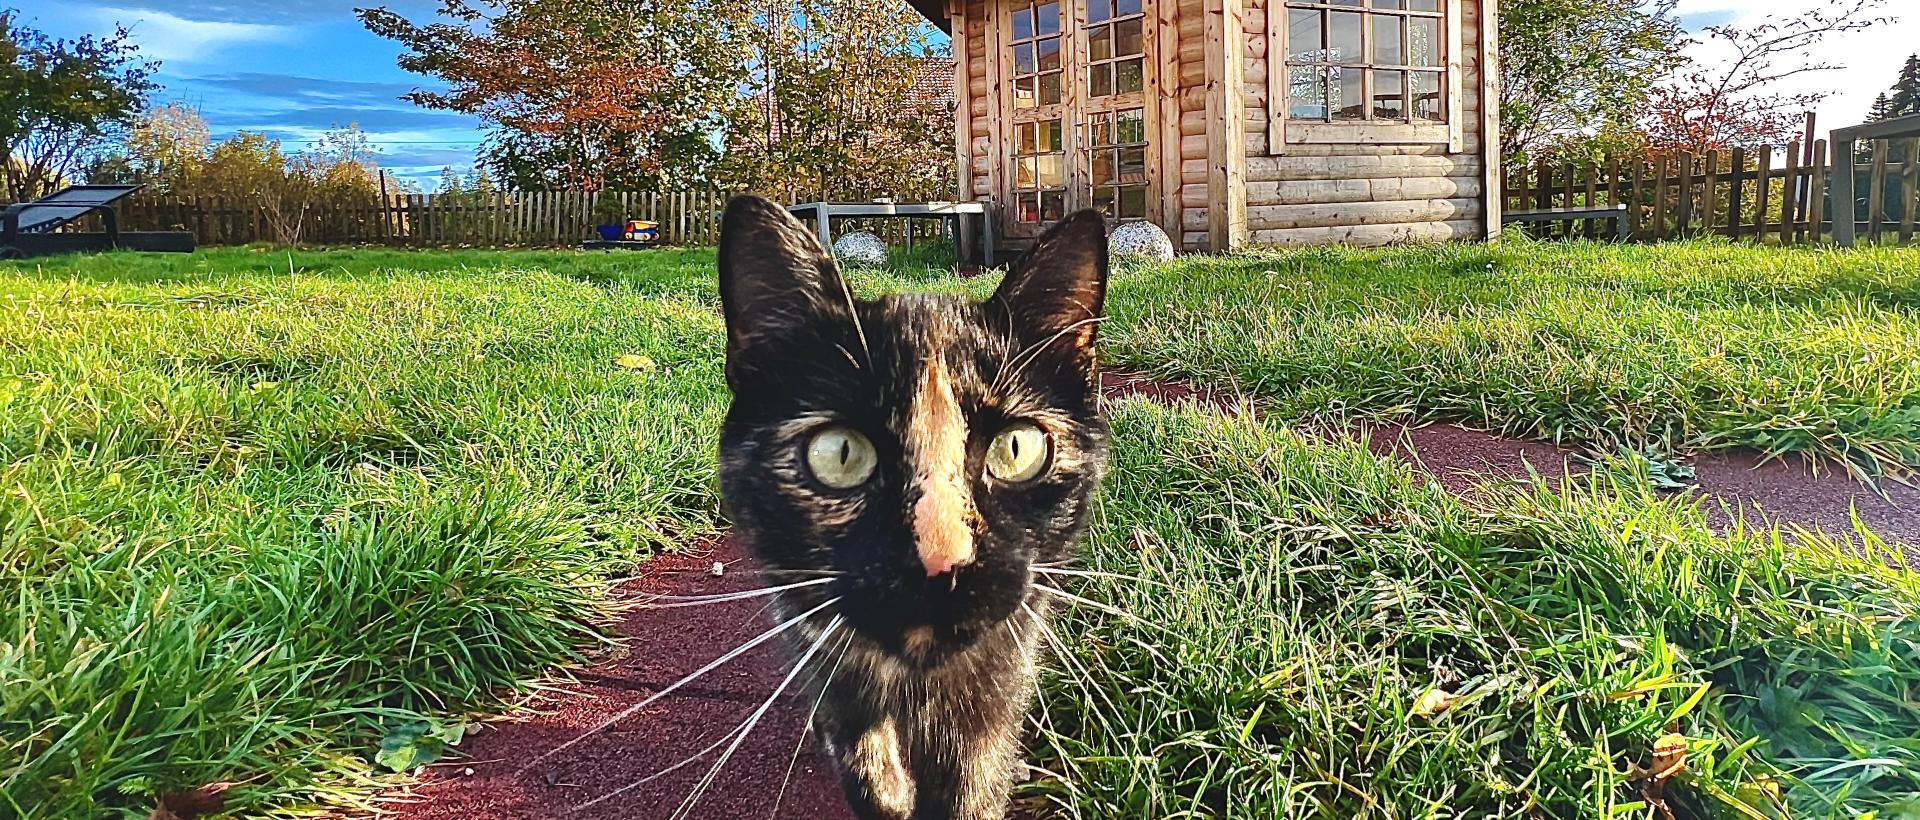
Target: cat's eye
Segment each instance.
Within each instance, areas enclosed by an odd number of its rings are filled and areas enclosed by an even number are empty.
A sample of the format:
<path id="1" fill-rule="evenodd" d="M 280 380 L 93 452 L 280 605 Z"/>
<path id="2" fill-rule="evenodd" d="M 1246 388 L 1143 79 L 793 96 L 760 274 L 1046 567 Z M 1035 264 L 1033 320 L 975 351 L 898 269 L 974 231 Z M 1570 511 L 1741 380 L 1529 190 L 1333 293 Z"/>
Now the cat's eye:
<path id="1" fill-rule="evenodd" d="M 829 487 L 837 489 L 848 489 L 864 483 L 875 470 L 877 459 L 873 444 L 861 433 L 845 427 L 828 427 L 814 434 L 807 444 L 805 455 L 807 466 L 817 480 Z"/>
<path id="2" fill-rule="evenodd" d="M 1046 434 L 1034 424 L 1022 422 L 1011 425 L 996 435 L 986 454 L 986 469 L 991 476 L 1004 482 L 1015 483 L 1030 481 L 1040 475 L 1048 465 L 1050 453 L 1050 442 Z"/>

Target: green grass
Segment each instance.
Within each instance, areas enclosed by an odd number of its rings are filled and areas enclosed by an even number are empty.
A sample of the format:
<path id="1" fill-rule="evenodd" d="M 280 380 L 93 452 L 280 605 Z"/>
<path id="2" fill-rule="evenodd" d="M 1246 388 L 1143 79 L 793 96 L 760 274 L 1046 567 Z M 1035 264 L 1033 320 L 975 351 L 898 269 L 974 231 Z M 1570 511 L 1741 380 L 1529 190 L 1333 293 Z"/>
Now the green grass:
<path id="1" fill-rule="evenodd" d="M 1920 577 L 1891 565 L 1892 552 L 1869 538 L 1866 553 L 1835 542 L 1756 531 L 1715 536 L 1697 506 L 1659 497 L 1645 484 L 1603 473 L 1590 487 L 1493 491 L 1470 507 L 1400 465 L 1373 457 L 1361 446 L 1312 443 L 1278 424 L 1130 401 L 1115 413 L 1115 459 L 1087 564 L 1142 580 L 1090 579 L 1071 588 L 1131 614 L 1131 620 L 1082 606 L 1060 628 L 1070 656 L 1046 672 L 1036 764 L 1053 774 L 1026 789 L 1075 817 L 1651 817 L 1631 767 L 1652 765 L 1652 742 L 1670 730 L 1688 737 L 1689 767 L 1666 790 L 1684 817 L 1920 817 Z M 1419 715 L 1423 695 L 1452 701 L 1440 714 Z"/>
<path id="2" fill-rule="evenodd" d="M 1517 245 L 1196 260 L 1117 277 L 1107 337 L 1118 360 L 1190 377 L 1230 374 L 1277 402 L 1265 422 L 1129 403 L 1116 417 L 1116 467 L 1090 551 L 1094 565 L 1148 581 L 1073 585 L 1164 628 L 1079 609 L 1062 626 L 1072 659 L 1048 672 L 1036 762 L 1055 772 L 1024 791 L 1078 816 L 1442 815 L 1646 816 L 1628 769 L 1670 725 L 1691 739 L 1691 769 L 1668 789 L 1688 816 L 1737 816 L 1729 801 L 1777 794 L 1800 816 L 1902 815 L 1920 789 L 1920 593 L 1913 575 L 1834 544 L 1766 533 L 1712 534 L 1699 511 L 1620 478 L 1565 492 L 1500 490 L 1468 507 L 1361 448 L 1306 444 L 1279 426 L 1284 413 L 1400 411 L 1458 415 L 1573 440 L 1729 444 L 1706 433 L 1729 406 L 1762 418 L 1873 413 L 1891 433 L 1814 439 L 1859 460 L 1911 435 L 1886 410 L 1910 401 L 1899 366 L 1872 403 L 1850 393 L 1870 367 L 1912 361 L 1913 256 L 1887 251 L 1771 257 L 1711 246 L 1617 249 Z M 109 255 L 0 266 L 0 816 L 145 817 L 157 793 L 231 780 L 230 808 L 251 815 L 366 797 L 370 756 L 385 727 L 417 716 L 458 714 L 595 645 L 605 615 L 599 579 L 718 522 L 712 449 L 724 398 L 711 251 L 608 253 L 227 250 L 184 256 Z M 1578 389 L 1581 373 L 1660 377 L 1646 350 L 1737 337 L 1756 347 L 1724 347 L 1731 374 L 1764 364 L 1790 377 L 1778 390 L 1633 403 Z M 934 249 L 855 279 L 866 293 L 914 288 L 986 293 L 992 279 L 951 280 Z M 1435 386 L 1402 396 L 1368 351 L 1391 351 Z M 1436 686 L 1457 698 L 1443 715 L 1415 717 L 1411 705 Z M 1283 359 L 1318 380 L 1289 385 L 1271 363 Z M 1825 393 L 1805 390 L 1814 365 L 1836 371 Z M 1479 391 L 1482 416 L 1441 399 Z M 1500 380 L 1445 379 L 1472 363 Z"/>
<path id="3" fill-rule="evenodd" d="M 715 521 L 713 445 L 724 400 L 710 254 L 604 258 L 574 254 L 296 254 L 297 275 L 286 274 L 286 255 L 238 250 L 159 258 L 111 256 L 0 270 L 0 591 L 0 815 L 48 817 L 144 816 L 156 793 L 233 779 L 232 808 L 259 811 L 297 792 L 320 796 L 357 780 L 382 724 L 413 713 L 461 708 L 591 646 L 601 613 L 594 580 Z"/>
<path id="4" fill-rule="evenodd" d="M 1782 249 L 1699 242 L 1627 247 L 1509 242 L 1494 246 L 1457 246 L 1375 250 L 1326 250 L 1221 258 L 1198 257 L 1116 279 L 1105 343 L 1113 360 L 1164 376 L 1232 383 L 1271 401 L 1282 415 L 1390 416 L 1463 421 L 1519 436 L 1593 447 L 1599 451 L 1749 447 L 1775 454 L 1810 453 L 1841 458 L 1869 475 L 1920 467 L 1920 249 Z"/>

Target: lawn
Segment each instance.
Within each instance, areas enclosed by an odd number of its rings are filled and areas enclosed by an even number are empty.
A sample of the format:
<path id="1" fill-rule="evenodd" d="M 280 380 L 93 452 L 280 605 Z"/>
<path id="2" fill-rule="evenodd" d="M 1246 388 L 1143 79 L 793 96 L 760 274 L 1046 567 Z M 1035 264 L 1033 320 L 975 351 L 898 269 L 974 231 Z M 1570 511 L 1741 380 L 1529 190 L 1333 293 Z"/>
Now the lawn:
<path id="1" fill-rule="evenodd" d="M 1083 609 L 1062 625 L 1068 655 L 1049 672 L 1035 758 L 1047 770 L 1025 793 L 1079 817 L 1201 815 L 1256 805 L 1259 815 L 1505 813 L 1606 817 L 1644 795 L 1630 771 L 1669 730 L 1687 737 L 1689 768 L 1667 790 L 1696 816 L 1741 816 L 1733 806 L 1788 801 L 1798 817 L 1920 810 L 1920 581 L 1834 543 L 1766 531 L 1715 535 L 1697 510 L 1605 472 L 1592 486 L 1504 491 L 1470 507 L 1360 447 L 1306 442 L 1281 426 L 1287 415 L 1394 412 L 1453 417 L 1599 445 L 1727 446 L 1842 452 L 1862 464 L 1914 464 L 1918 253 L 1518 246 L 1312 253 L 1187 262 L 1119 275 L 1107 335 L 1116 361 L 1192 378 L 1228 377 L 1275 402 L 1263 420 L 1129 402 L 1116 415 L 1116 465 L 1089 562 L 1142 580 L 1076 585 L 1159 626 Z M 370 755 L 388 725 L 459 712 L 594 646 L 605 608 L 599 580 L 718 523 L 711 449 L 724 398 L 711 253 L 270 252 L 236 248 L 183 257 L 103 256 L 0 266 L 0 591 L 0 809 L 31 817 L 145 816 L 155 794 L 229 780 L 231 808 L 258 813 L 365 795 Z M 867 292 L 913 287 L 985 290 L 912 269 L 857 277 Z M 1797 419 L 1819 434 L 1780 435 L 1752 420 Z M 1719 339 L 1720 369 L 1695 345 Z M 1401 355 L 1397 377 L 1372 352 Z"/>
<path id="2" fill-rule="evenodd" d="M 1811 453 L 1841 459 L 1870 476 L 1920 467 L 1920 249 L 1832 250 L 1695 243 L 1616 247 L 1605 244 L 1548 245 L 1519 241 L 1492 247 L 1463 245 L 1382 251 L 1327 250 L 1221 258 L 1197 257 L 1117 282 L 1106 352 L 1113 360 L 1163 376 L 1234 384 L 1288 415 L 1361 416 L 1461 421 L 1519 436 L 1612 451 L 1624 449 L 1680 454 L 1699 449 L 1745 447 L 1776 454 Z"/>

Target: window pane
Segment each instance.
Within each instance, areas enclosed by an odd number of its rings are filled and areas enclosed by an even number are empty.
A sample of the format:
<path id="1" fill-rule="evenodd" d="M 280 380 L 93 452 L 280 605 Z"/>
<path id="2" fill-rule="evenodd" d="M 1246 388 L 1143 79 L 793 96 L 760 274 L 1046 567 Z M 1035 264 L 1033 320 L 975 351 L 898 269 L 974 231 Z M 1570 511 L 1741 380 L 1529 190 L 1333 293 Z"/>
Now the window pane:
<path id="1" fill-rule="evenodd" d="M 1325 119 L 1327 115 L 1325 96 L 1325 79 L 1320 68 L 1312 66 L 1289 66 L 1289 116 L 1294 118 L 1313 119 Z"/>
<path id="2" fill-rule="evenodd" d="M 1336 63 L 1359 63 L 1365 61 L 1361 46 L 1362 41 L 1361 28 L 1365 15 L 1360 13 L 1338 12 L 1329 12 L 1329 48 L 1328 61 Z"/>
<path id="3" fill-rule="evenodd" d="M 1030 108 L 1036 104 L 1035 95 L 1036 82 L 1034 77 L 1015 78 L 1015 108 Z"/>
<path id="4" fill-rule="evenodd" d="M 1288 15 L 1288 51 L 1291 59 L 1305 61 L 1318 59 L 1323 51 L 1321 21 L 1322 13 L 1317 10 L 1290 9 Z"/>
<path id="5" fill-rule="evenodd" d="M 1409 9 L 1417 11 L 1440 11 L 1440 0 L 1410 0 L 1409 5 Z"/>
<path id="6" fill-rule="evenodd" d="M 1141 92 L 1143 85 L 1143 58 L 1136 57 L 1115 63 L 1116 69 L 1114 88 L 1115 93 Z"/>
<path id="7" fill-rule="evenodd" d="M 1112 63 L 1104 63 L 1090 66 L 1089 71 L 1089 97 L 1103 97 L 1112 94 Z"/>
<path id="8" fill-rule="evenodd" d="M 1335 67 L 1329 70 L 1329 86 L 1330 106 L 1335 120 L 1365 120 L 1366 106 L 1362 84 L 1364 70 Z"/>
<path id="9" fill-rule="evenodd" d="M 1040 75 L 1039 99 L 1040 105 L 1053 105 L 1061 102 L 1061 81 L 1063 76 L 1059 71 Z"/>
<path id="10" fill-rule="evenodd" d="M 1036 187 L 1037 171 L 1037 157 L 1020 157 L 1016 163 L 1016 172 L 1015 189 L 1031 189 Z"/>
<path id="11" fill-rule="evenodd" d="M 1373 62 L 1377 64 L 1392 65 L 1405 65 L 1405 58 L 1402 47 L 1402 17 L 1395 15 L 1373 15 L 1372 19 L 1373 29 Z"/>
<path id="12" fill-rule="evenodd" d="M 1140 109 L 1133 109 L 1116 113 L 1115 137 L 1114 141 L 1118 143 L 1141 143 L 1146 141 L 1144 122 L 1144 112 Z"/>
<path id="13" fill-rule="evenodd" d="M 1412 72 L 1413 90 L 1413 116 L 1417 119 L 1441 121 L 1445 119 L 1440 88 L 1440 74 L 1436 72 Z"/>
<path id="14" fill-rule="evenodd" d="M 1028 193 L 1019 195 L 1018 200 L 1018 221 L 1031 223 L 1039 221 L 1039 198 L 1037 194 Z"/>
<path id="15" fill-rule="evenodd" d="M 1405 4 L 1405 0 L 1373 0 L 1372 7 L 1378 9 L 1402 10 L 1406 8 Z"/>
<path id="16" fill-rule="evenodd" d="M 1040 4 L 1036 8 L 1036 34 L 1043 35 L 1057 34 L 1059 30 L 1059 3 Z"/>
<path id="17" fill-rule="evenodd" d="M 1047 191 L 1041 193 L 1040 198 L 1041 205 L 1040 210 L 1041 219 L 1047 221 L 1054 221 L 1061 218 L 1064 210 L 1064 193 L 1060 191 Z"/>
<path id="18" fill-rule="evenodd" d="M 1409 65 L 1433 67 L 1441 67 L 1441 50 L 1439 46 L 1441 38 L 1440 19 L 1434 18 L 1415 17 L 1408 20 L 1408 37 Z"/>
<path id="19" fill-rule="evenodd" d="M 1116 16 L 1122 16 L 1141 13 L 1141 0 L 1118 0 L 1116 4 Z"/>
<path id="20" fill-rule="evenodd" d="M 1092 167 L 1091 182 L 1096 185 L 1102 185 L 1112 183 L 1116 176 L 1116 169 L 1113 150 L 1099 150 L 1092 153 L 1093 160 Z"/>
<path id="21" fill-rule="evenodd" d="M 1137 146 L 1118 149 L 1118 173 L 1121 182 L 1144 182 L 1146 170 L 1146 150 L 1144 146 Z"/>
<path id="22" fill-rule="evenodd" d="M 1036 166 L 1038 186 L 1044 188 L 1064 186 L 1063 159 L 1063 154 L 1046 154 L 1035 158 L 1037 162 Z"/>
<path id="23" fill-rule="evenodd" d="M 1089 144 L 1094 147 L 1111 144 L 1112 140 L 1112 115 L 1105 113 L 1094 113 L 1088 123 L 1090 137 Z"/>
<path id="24" fill-rule="evenodd" d="M 1057 152 L 1062 150 L 1062 132 L 1060 120 L 1049 120 L 1038 124 L 1039 142 L 1041 149 L 1045 151 Z"/>
<path id="25" fill-rule="evenodd" d="M 1111 15 L 1111 0 L 1087 0 L 1087 23 L 1097 23 L 1109 19 Z"/>
<path id="26" fill-rule="evenodd" d="M 1042 71 L 1060 70 L 1060 38 L 1055 37 L 1038 41 L 1037 45 L 1038 57 L 1038 68 Z"/>
<path id="27" fill-rule="evenodd" d="M 1374 70 L 1372 74 L 1373 78 L 1373 116 L 1380 119 L 1403 120 L 1406 115 L 1404 82 L 1406 72 L 1395 70 Z"/>
<path id="28" fill-rule="evenodd" d="M 1031 7 L 1016 9 L 1013 14 L 1013 25 L 1012 40 L 1023 40 L 1030 39 L 1033 35 L 1033 13 Z"/>
<path id="29" fill-rule="evenodd" d="M 1136 18 L 1115 24 L 1115 41 L 1114 46 L 1116 55 L 1121 56 L 1139 55 L 1144 53 L 1142 37 L 1142 18 Z"/>
<path id="30" fill-rule="evenodd" d="M 1111 26 L 1101 26 L 1089 30 L 1088 37 L 1089 60 L 1094 61 L 1103 61 L 1111 58 L 1112 52 Z"/>
<path id="31" fill-rule="evenodd" d="M 1016 126 L 1018 138 L 1018 153 L 1028 154 L 1036 152 L 1036 143 L 1035 139 L 1036 125 L 1029 123 L 1023 123 Z"/>
<path id="32" fill-rule="evenodd" d="M 1145 186 L 1130 186 L 1120 189 L 1119 198 L 1119 217 L 1124 218 L 1146 218 L 1146 194 L 1147 190 Z"/>
<path id="33" fill-rule="evenodd" d="M 1035 48 L 1030 44 L 1014 46 L 1014 69 L 1016 75 L 1026 75 L 1035 73 L 1036 69 L 1035 56 Z"/>
<path id="34" fill-rule="evenodd" d="M 1327 0 L 1331 5 L 1340 6 L 1345 6 L 1360 7 L 1364 5 L 1365 0 Z"/>

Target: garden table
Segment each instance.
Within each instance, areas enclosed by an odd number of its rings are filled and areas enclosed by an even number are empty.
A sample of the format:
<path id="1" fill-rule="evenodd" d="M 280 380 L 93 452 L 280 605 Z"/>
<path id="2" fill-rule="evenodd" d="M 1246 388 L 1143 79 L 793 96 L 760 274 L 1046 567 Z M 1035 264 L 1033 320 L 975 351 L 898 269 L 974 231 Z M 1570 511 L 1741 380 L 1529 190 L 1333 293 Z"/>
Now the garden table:
<path id="1" fill-rule="evenodd" d="M 956 254 L 961 262 L 993 263 L 994 239 L 986 202 L 935 202 L 913 203 L 871 202 L 811 202 L 790 206 L 788 210 L 797 216 L 813 219 L 818 237 L 824 247 L 832 247 L 831 219 L 838 217 L 924 219 L 940 219 L 950 222 L 954 238 Z M 979 247 L 973 247 L 974 231 L 969 222 L 977 223 Z"/>

